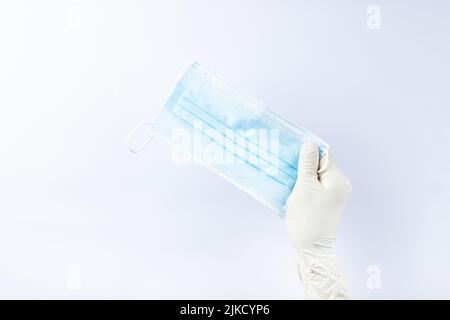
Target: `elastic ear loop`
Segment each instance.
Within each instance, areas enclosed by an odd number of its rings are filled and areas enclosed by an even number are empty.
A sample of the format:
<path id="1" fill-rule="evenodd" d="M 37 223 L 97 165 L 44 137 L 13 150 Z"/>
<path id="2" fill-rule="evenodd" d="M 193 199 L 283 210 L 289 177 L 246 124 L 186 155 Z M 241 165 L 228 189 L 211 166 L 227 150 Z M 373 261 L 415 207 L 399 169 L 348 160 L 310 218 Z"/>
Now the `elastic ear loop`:
<path id="1" fill-rule="evenodd" d="M 139 147 L 140 148 L 134 149 L 132 146 L 132 140 L 133 136 L 136 132 L 138 130 L 145 126 L 150 126 L 153 130 L 155 124 L 151 122 L 145 122 L 138 125 L 129 133 L 128 138 L 128 148 L 131 152 L 136 153 L 138 153 L 145 149 L 152 140 L 154 135 L 152 131 L 152 133 L 151 135 L 144 144 Z"/>

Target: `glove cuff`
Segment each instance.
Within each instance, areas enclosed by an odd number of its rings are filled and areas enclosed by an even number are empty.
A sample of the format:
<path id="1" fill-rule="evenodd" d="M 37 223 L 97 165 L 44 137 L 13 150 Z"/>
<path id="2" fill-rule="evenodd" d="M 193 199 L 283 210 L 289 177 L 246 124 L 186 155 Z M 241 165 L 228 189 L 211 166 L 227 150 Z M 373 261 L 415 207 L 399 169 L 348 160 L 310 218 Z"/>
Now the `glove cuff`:
<path id="1" fill-rule="evenodd" d="M 299 276 L 304 285 L 305 291 L 305 297 L 308 299 L 350 299 L 351 297 L 347 286 L 338 268 L 337 256 L 334 254 L 334 239 L 326 239 L 326 240 L 314 243 L 312 248 L 301 250 L 298 254 L 298 259 L 297 263 Z"/>

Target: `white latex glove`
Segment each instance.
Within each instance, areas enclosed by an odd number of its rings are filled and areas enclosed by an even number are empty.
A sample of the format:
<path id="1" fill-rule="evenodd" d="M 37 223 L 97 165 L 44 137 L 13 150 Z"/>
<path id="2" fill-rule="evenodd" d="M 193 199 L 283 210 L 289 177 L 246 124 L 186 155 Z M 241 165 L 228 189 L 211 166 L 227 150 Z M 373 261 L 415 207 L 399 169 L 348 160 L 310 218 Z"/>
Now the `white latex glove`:
<path id="1" fill-rule="evenodd" d="M 349 181 L 327 153 L 319 160 L 319 154 L 317 146 L 310 141 L 306 141 L 301 151 L 299 159 L 299 169 L 296 183 L 288 200 L 286 222 L 289 236 L 295 247 L 298 257 L 298 270 L 300 278 L 304 285 L 306 299 L 350 299 L 350 293 L 337 267 L 337 258 L 335 254 L 335 248 L 336 234 L 347 199 L 351 191 L 351 186 Z"/>

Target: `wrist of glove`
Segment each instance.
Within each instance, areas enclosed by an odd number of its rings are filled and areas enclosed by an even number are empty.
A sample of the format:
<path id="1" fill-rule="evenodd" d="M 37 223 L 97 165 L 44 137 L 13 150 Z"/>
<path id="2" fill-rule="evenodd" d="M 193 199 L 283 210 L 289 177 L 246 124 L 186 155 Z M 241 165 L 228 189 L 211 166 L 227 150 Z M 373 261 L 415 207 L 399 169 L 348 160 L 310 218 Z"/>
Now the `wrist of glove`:
<path id="1" fill-rule="evenodd" d="M 322 242 L 317 242 L 313 248 L 303 250 L 297 254 L 297 268 L 299 276 L 304 286 L 305 298 L 310 299 L 350 299 L 351 295 L 343 278 L 339 271 L 337 257 L 334 253 L 334 248 L 328 247 L 334 245 L 335 239 L 323 239 Z"/>
<path id="2" fill-rule="evenodd" d="M 305 298 L 310 299 L 350 299 L 350 294 L 345 282 L 338 269 L 335 251 L 336 234 L 347 199 L 351 191 L 351 184 L 327 153 L 319 161 L 319 153 L 317 147 L 314 143 L 306 141 L 301 151 L 299 159 L 297 182 L 289 198 L 286 216 L 286 223 L 289 236 L 296 250 L 297 256 L 298 272 L 305 289 Z"/>

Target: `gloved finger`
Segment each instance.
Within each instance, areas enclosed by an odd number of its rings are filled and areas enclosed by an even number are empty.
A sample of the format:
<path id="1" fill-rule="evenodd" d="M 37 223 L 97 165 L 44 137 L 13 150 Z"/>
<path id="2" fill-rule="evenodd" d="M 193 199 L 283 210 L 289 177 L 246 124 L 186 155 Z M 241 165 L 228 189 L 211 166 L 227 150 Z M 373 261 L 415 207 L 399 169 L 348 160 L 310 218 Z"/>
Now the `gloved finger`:
<path id="1" fill-rule="evenodd" d="M 318 178 L 319 156 L 318 146 L 310 140 L 306 140 L 303 145 L 300 153 L 298 165 L 298 177 L 297 182 L 301 178 L 316 179 Z"/>
<path id="2" fill-rule="evenodd" d="M 298 163 L 298 168 L 297 179 L 293 188 L 292 192 L 289 197 L 287 201 L 288 205 L 291 201 L 291 198 L 297 198 L 297 195 L 303 190 L 314 190 L 319 184 L 318 176 L 319 154 L 317 145 L 311 141 L 305 141 L 300 152 Z"/>
<path id="3" fill-rule="evenodd" d="M 319 161 L 318 176 L 319 181 L 321 181 L 326 178 L 326 176 L 328 172 L 333 165 L 334 160 L 332 159 L 329 151 L 327 151 L 320 159 Z"/>
<path id="4" fill-rule="evenodd" d="M 330 187 L 337 188 L 346 193 L 351 193 L 351 186 L 350 182 L 344 173 L 339 167 L 331 156 L 327 152 L 327 154 L 323 156 L 320 160 L 319 168 L 318 173 L 318 178 L 321 183 L 326 187 Z"/>

